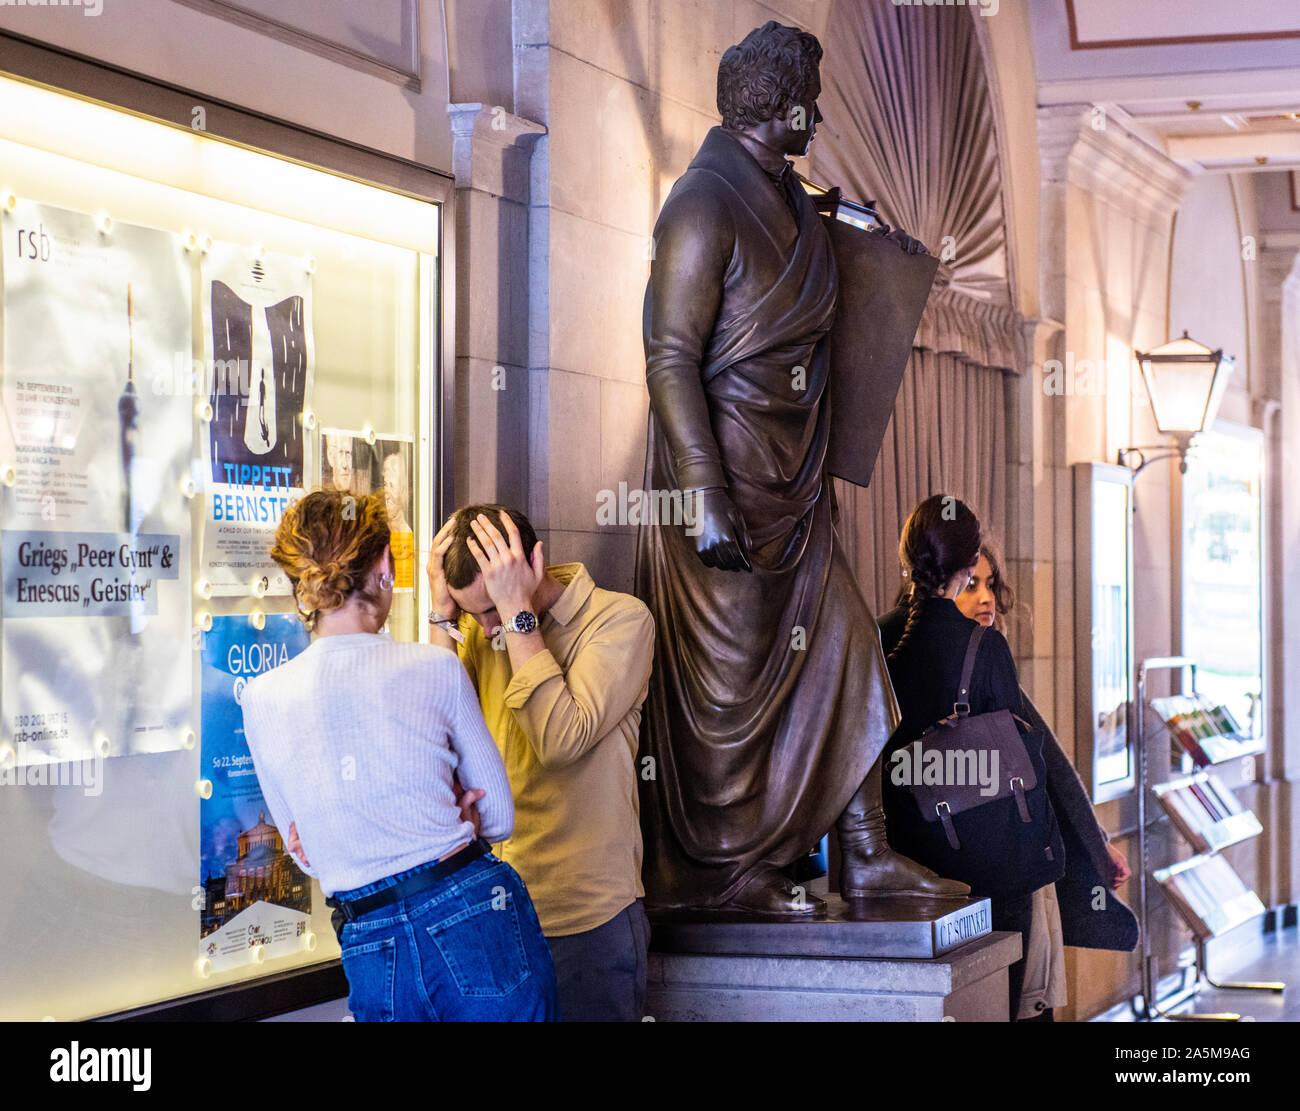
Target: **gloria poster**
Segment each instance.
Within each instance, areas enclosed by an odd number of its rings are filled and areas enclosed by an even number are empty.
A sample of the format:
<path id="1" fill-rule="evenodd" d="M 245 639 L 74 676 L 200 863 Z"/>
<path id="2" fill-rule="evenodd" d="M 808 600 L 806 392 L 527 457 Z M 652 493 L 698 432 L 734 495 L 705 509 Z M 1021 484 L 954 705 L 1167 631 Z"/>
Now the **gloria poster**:
<path id="1" fill-rule="evenodd" d="M 290 594 L 289 581 L 267 555 L 286 504 L 302 495 L 308 460 L 303 418 L 311 390 L 314 362 L 311 278 L 307 260 L 235 244 L 215 243 L 205 253 L 202 265 L 202 320 L 209 389 L 207 418 L 202 436 L 206 491 L 201 579 L 209 583 L 212 595 Z"/>
<path id="2" fill-rule="evenodd" d="M 264 629 L 256 629 L 245 615 L 215 617 L 212 629 L 202 636 L 202 775 L 212 783 L 211 794 L 200 803 L 200 855 L 204 896 L 200 916 L 200 952 L 217 972 L 248 963 L 253 949 L 264 946 L 267 958 L 300 949 L 311 915 L 311 882 L 287 852 L 264 800 L 244 734 L 240 698 L 248 680 L 289 660 L 307 647 L 309 637 L 300 620 L 292 614 L 266 615 Z"/>
<path id="3" fill-rule="evenodd" d="M 192 343 L 190 262 L 179 237 L 156 229 L 96 219 L 87 214 L 21 199 L 0 217 L 3 247 L 3 393 L 6 446 L 13 452 L 12 487 L 4 491 L 0 521 L 3 568 L 3 714 L 19 766 L 178 749 L 190 726 L 191 659 L 176 646 L 189 643 L 191 587 L 188 581 L 190 510 L 182 489 L 190 468 L 194 426 L 191 397 L 178 391 L 151 387 L 151 368 L 188 358 Z"/>

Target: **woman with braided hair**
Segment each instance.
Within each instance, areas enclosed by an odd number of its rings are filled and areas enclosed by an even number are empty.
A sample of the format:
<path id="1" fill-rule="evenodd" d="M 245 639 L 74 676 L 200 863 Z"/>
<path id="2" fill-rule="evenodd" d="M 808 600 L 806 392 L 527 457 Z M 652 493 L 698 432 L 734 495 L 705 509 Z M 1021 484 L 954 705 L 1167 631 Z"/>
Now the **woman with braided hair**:
<path id="1" fill-rule="evenodd" d="M 987 630 L 978 647 L 967 698 L 957 696 L 962 667 L 975 622 L 962 614 L 955 600 L 966 588 L 980 559 L 982 534 L 979 520 L 969 507 L 952 495 L 933 495 L 917 505 L 906 521 L 900 541 L 899 559 L 911 588 L 905 611 L 897 611 L 881 620 L 883 645 L 902 720 L 883 757 L 887 763 L 895 750 L 918 739 L 926 729 L 952 713 L 954 702 L 968 701 L 972 716 L 1007 709 L 1018 713 L 1021 703 L 1017 671 L 1006 639 L 995 629 Z M 890 843 L 928 867 L 937 864 L 915 854 L 924 850 L 908 838 L 903 818 L 909 811 L 901 789 L 886 776 L 885 803 Z M 1031 897 L 992 900 L 992 929 L 1019 931 L 1027 941 L 1031 920 Z M 1016 1016 L 1025 968 L 1023 958 L 1009 968 L 1010 1014 Z M 904 616 L 901 632 L 897 631 L 899 617 Z"/>
<path id="2" fill-rule="evenodd" d="M 1015 666 L 1000 621 L 1015 605 L 992 546 L 971 510 L 954 497 L 934 496 L 917 506 L 905 525 L 899 551 L 906 582 L 897 607 L 879 619 L 882 642 L 904 720 L 884 757 L 951 711 L 966 645 L 976 623 L 987 626 L 976 660 L 969 701 L 972 715 L 1008 707 L 1044 734 L 1049 797 L 1061 827 L 1066 853 L 1066 874 L 1058 882 L 1019 900 L 993 900 L 993 928 L 1021 931 L 1024 957 L 1011 968 L 1011 1018 L 1023 1021 L 1052 1021 L 1054 1007 L 1065 1004 L 1062 945 L 1131 952 L 1137 941 L 1137 925 L 1132 913 L 1112 891 L 1129 876 L 1121 854 L 1108 845 L 1077 773 L 1026 694 L 1019 689 Z M 905 812 L 898 790 L 887 781 L 885 799 L 891 841 L 898 835 L 898 818 Z M 1102 909 L 1097 908 L 1096 893 L 1101 887 L 1111 889 Z"/>

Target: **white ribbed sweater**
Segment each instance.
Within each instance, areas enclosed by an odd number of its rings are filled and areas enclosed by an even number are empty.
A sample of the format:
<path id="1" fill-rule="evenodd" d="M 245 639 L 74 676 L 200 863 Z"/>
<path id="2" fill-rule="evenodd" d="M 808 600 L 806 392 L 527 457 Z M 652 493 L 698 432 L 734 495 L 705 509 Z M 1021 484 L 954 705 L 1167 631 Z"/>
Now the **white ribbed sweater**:
<path id="1" fill-rule="evenodd" d="M 511 836 L 515 814 L 508 779 L 465 669 L 453 652 L 436 646 L 394 642 L 387 635 L 363 633 L 320 637 L 295 658 L 249 682 L 241 698 L 247 742 L 270 813 L 287 846 L 290 822 L 295 823 L 312 874 L 327 895 L 359 886 L 436 859 L 475 836 L 471 823 L 461 821 L 451 782 L 456 770 L 465 789 L 483 788 L 488 793 L 479 803 L 482 837 L 495 843 Z"/>

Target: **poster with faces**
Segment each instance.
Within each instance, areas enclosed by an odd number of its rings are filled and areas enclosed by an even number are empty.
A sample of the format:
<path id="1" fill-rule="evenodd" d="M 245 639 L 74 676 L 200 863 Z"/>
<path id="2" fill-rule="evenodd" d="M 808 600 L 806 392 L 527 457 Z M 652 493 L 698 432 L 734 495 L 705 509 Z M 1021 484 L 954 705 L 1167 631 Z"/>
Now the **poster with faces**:
<path id="1" fill-rule="evenodd" d="M 409 592 L 414 589 L 415 558 L 412 487 L 414 443 L 412 438 L 393 435 L 375 435 L 356 430 L 325 428 L 321 434 L 321 484 L 323 488 L 363 496 L 378 492 L 383 492 L 391 535 L 390 544 L 394 562 L 394 591 Z"/>
<path id="2" fill-rule="evenodd" d="M 292 591 L 286 575 L 270 560 L 269 550 L 285 507 L 303 494 L 310 438 L 303 428 L 314 371 L 311 259 L 268 252 L 255 247 L 217 242 L 205 248 L 201 265 L 201 300 L 207 395 L 201 432 L 205 510 L 200 579 L 206 596 L 287 595 Z"/>

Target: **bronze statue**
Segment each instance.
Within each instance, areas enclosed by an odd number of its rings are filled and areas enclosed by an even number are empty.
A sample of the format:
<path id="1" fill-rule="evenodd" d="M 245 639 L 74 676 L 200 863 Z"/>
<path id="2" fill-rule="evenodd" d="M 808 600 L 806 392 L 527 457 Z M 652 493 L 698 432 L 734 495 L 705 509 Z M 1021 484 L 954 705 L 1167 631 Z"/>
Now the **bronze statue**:
<path id="1" fill-rule="evenodd" d="M 886 843 L 878 758 L 899 719 L 876 623 L 854 580 L 833 527 L 832 487 L 824 470 L 829 427 L 827 337 L 837 304 L 837 273 L 826 230 L 786 157 L 805 153 L 818 121 L 820 46 L 812 34 L 770 21 L 724 53 L 718 74 L 718 104 L 722 117 L 672 190 L 659 216 L 643 321 L 651 408 L 645 482 L 650 491 L 680 490 L 696 511 L 692 528 L 643 524 L 638 537 L 636 588 L 656 617 L 656 662 L 646 709 L 642 750 L 654 758 L 654 779 L 643 776 L 644 881 L 651 906 L 701 908 L 776 917 L 823 915 L 824 903 L 797 890 L 781 870 L 808 852 L 834 823 L 841 849 L 840 893 L 848 900 L 879 894 L 965 895 L 968 890 L 891 851 Z M 895 231 L 902 250 L 925 250 L 917 241 Z"/>

